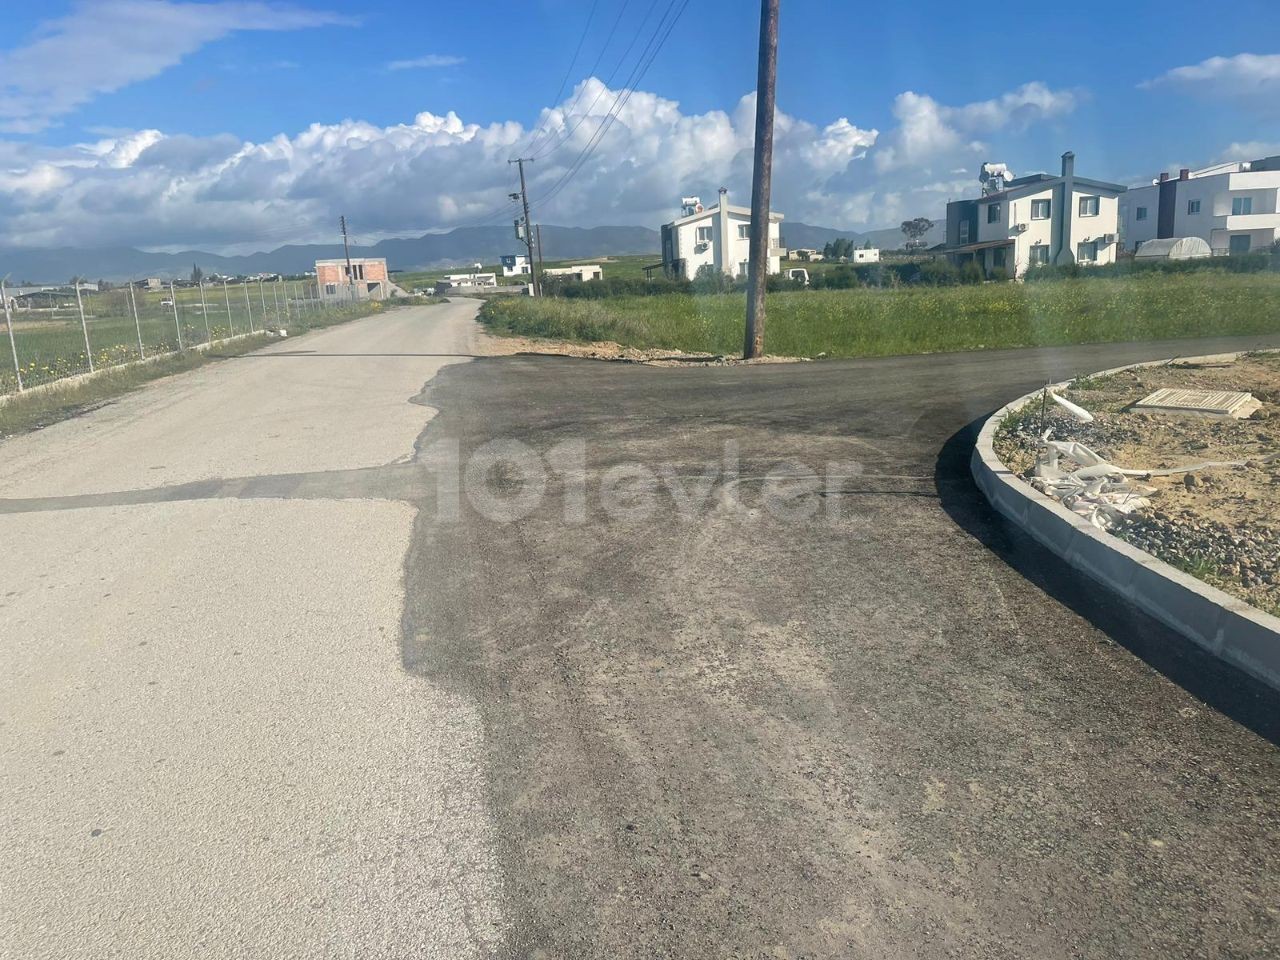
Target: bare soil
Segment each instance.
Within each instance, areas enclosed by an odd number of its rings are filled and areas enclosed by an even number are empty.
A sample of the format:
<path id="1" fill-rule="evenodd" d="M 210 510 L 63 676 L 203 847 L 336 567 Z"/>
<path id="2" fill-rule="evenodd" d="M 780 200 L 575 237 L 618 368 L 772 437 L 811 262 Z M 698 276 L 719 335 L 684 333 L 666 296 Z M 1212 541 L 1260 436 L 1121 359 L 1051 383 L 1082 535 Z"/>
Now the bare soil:
<path id="1" fill-rule="evenodd" d="M 641 349 L 622 345 L 613 341 L 602 341 L 585 344 L 567 341 L 516 336 L 495 336 L 486 332 L 477 334 L 476 352 L 485 356 L 508 356 L 518 354 L 532 354 L 553 355 L 648 364 L 662 366 L 714 366 L 771 363 L 807 362 L 809 358 L 768 355 L 752 360 L 701 352 L 689 352 L 660 349 Z"/>
<path id="2" fill-rule="evenodd" d="M 1094 414 L 1096 422 L 1082 425 L 1054 408 L 1046 419 L 1056 438 L 1080 440 L 1118 466 L 1130 469 L 1167 469 L 1209 461 L 1236 461 L 1240 465 L 1216 467 L 1142 481 L 1155 489 L 1150 510 L 1138 514 L 1112 530 L 1114 534 L 1270 613 L 1280 613 L 1280 353 L 1247 355 L 1234 362 L 1178 363 L 1126 371 L 1107 377 L 1083 377 L 1061 394 Z M 1131 411 L 1132 404 L 1163 387 L 1251 392 L 1264 406 L 1247 420 Z M 1040 428 L 1040 406 L 1033 403 L 1018 420 L 1009 422 L 997 437 L 996 452 L 1010 468 L 1027 477 L 1034 463 L 1034 439 Z"/>

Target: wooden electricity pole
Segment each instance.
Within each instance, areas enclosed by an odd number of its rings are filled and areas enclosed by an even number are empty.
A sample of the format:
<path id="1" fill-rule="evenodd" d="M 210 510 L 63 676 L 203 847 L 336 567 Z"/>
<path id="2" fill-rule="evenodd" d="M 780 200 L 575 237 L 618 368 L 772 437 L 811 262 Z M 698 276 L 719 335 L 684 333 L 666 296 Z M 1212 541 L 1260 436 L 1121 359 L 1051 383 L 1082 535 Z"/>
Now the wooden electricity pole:
<path id="1" fill-rule="evenodd" d="M 349 299 L 351 302 L 355 302 L 355 293 L 353 269 L 349 249 L 349 244 L 347 226 L 345 220 L 345 214 L 340 217 L 340 224 L 343 240 L 346 265 Z"/>
<path id="2" fill-rule="evenodd" d="M 758 74 L 749 253 L 749 286 L 744 347 L 744 357 L 751 360 L 764 354 L 764 341 L 770 228 L 770 198 L 779 13 L 779 0 L 762 0 Z"/>
<path id="3" fill-rule="evenodd" d="M 531 287 L 532 293 L 535 297 L 540 295 L 540 281 L 537 266 L 535 260 L 533 228 L 531 224 L 523 164 L 525 162 L 532 162 L 532 158 L 518 158 L 507 161 L 518 165 L 520 182 L 520 194 L 523 210 L 523 238 L 526 242 L 528 259 L 531 275 Z"/>

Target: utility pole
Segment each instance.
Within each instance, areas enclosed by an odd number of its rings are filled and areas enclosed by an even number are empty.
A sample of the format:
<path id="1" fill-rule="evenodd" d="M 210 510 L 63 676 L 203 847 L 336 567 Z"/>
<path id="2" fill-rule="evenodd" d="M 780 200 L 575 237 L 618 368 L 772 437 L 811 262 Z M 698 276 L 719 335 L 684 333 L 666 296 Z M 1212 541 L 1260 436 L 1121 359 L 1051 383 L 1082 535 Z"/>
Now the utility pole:
<path id="1" fill-rule="evenodd" d="M 17 391 L 22 392 L 24 388 L 13 329 L 8 298 L 4 286 L 4 281 L 0 279 L 0 300 L 3 304 L 7 330 L 11 348 Z"/>
<path id="2" fill-rule="evenodd" d="M 750 359 L 760 357 L 764 350 L 767 278 L 769 261 L 770 200 L 779 14 L 779 0 L 761 0 L 761 16 L 752 192 L 749 254 L 749 286 L 743 358 Z"/>
<path id="3" fill-rule="evenodd" d="M 533 229 L 531 224 L 528 200 L 523 166 L 524 162 L 532 162 L 532 158 L 516 158 L 507 162 L 517 164 L 519 169 L 520 185 L 520 192 L 519 196 L 523 206 L 523 238 L 526 243 L 528 258 L 531 274 L 531 287 L 534 297 L 541 295 L 539 275 L 535 261 Z"/>
<path id="4" fill-rule="evenodd" d="M 344 214 L 340 218 L 340 224 L 343 240 L 346 263 L 347 279 L 349 298 L 353 303 L 355 300 L 354 277 L 352 263 L 349 248 L 349 241 L 346 222 Z"/>

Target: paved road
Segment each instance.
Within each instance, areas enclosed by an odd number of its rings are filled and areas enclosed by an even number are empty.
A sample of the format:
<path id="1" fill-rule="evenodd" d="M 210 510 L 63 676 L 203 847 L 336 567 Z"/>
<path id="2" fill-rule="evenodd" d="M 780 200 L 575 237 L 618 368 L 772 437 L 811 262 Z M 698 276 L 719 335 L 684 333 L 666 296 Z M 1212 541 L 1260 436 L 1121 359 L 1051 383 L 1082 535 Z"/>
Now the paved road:
<path id="1" fill-rule="evenodd" d="M 452 365 L 413 353 L 466 353 L 468 306 L 388 316 L 301 340 L 277 353 L 211 367 L 3 448 L 0 534 L 20 547 L 0 558 L 6 637 L 0 656 L 4 700 L 0 917 L 17 956 L 394 956 L 687 957 L 985 957 L 1260 956 L 1280 950 L 1280 760 L 1276 701 L 1126 607 L 1105 600 L 985 511 L 966 475 L 966 426 L 1007 399 L 1054 377 L 1167 353 L 1227 349 L 1229 342 L 1031 351 L 745 368 L 677 369 L 522 356 Z M 520 439 L 529 449 L 484 471 L 473 454 L 493 439 Z M 454 443 L 470 474 L 460 497 L 449 485 Z"/>
<path id="2" fill-rule="evenodd" d="M 474 704 L 403 671 L 397 641 L 403 606 L 403 563 L 413 523 L 413 507 L 395 499 L 280 499 L 283 473 L 334 470 L 342 477 L 408 457 L 433 411 L 406 401 L 471 342 L 471 310 L 449 306 L 408 310 L 326 331 L 158 384 L 84 417 L 0 445 L 0 489 L 9 497 L 116 493 L 89 505 L 0 516 L 0 928 L 0 956 L 19 958 L 460 957 L 488 955 L 504 932 L 492 823 L 484 800 L 481 719 Z M 164 492 L 218 488 L 230 477 L 234 499 Z"/>

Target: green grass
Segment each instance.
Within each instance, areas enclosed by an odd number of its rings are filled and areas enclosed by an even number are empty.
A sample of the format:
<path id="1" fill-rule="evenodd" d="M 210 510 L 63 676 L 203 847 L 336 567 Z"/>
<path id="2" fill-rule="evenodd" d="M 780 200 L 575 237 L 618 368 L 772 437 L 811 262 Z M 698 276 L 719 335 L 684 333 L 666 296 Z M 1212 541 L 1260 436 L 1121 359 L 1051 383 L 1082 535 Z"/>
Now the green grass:
<path id="1" fill-rule="evenodd" d="M 255 283 L 246 286 L 206 286 L 203 306 L 198 289 L 176 289 L 177 317 L 172 304 L 166 305 L 169 293 L 135 291 L 139 322 L 135 324 L 128 290 L 82 294 L 90 344 L 95 368 L 106 368 L 139 359 L 139 329 L 146 357 L 178 350 L 180 329 L 183 348 L 264 328 L 302 330 L 364 314 L 365 308 L 340 307 L 315 309 L 314 303 L 283 302 L 285 288 L 301 291 L 303 285 L 283 284 L 275 297 L 269 282 L 260 291 Z M 24 386 L 35 386 L 89 371 L 88 355 L 74 294 L 54 298 L 52 308 L 13 310 L 14 338 Z M 0 395 L 17 389 L 7 336 L 0 329 Z"/>
<path id="2" fill-rule="evenodd" d="M 602 265 L 605 277 L 644 279 L 643 268 L 660 262 L 660 253 L 639 255 L 588 257 L 565 260 L 546 260 L 543 267 L 559 267 L 591 263 Z M 471 266 L 444 267 L 422 271 L 400 272 L 393 275 L 392 279 L 407 291 L 411 291 L 415 288 L 428 288 L 446 275 L 471 272 Z M 484 264 L 480 272 L 491 272 L 497 274 L 498 283 L 518 285 L 527 281 L 526 277 L 503 278 L 500 263 Z M 522 252 L 523 248 L 517 251 L 513 245 L 512 252 Z"/>
<path id="3" fill-rule="evenodd" d="M 1280 332 L 1280 276 L 1269 274 L 1203 274 L 1070 280 L 1030 284 L 996 283 L 972 286 L 782 292 L 768 296 L 766 351 L 773 355 L 879 356 L 931 352 Z M 627 346 L 732 354 L 741 351 L 745 305 L 741 294 L 701 296 L 673 295 L 592 300 L 514 298 L 486 303 L 480 316 L 493 332 L 585 342 L 611 340 Z"/>
<path id="4" fill-rule="evenodd" d="M 0 407 L 0 437 L 26 432 L 78 414 L 159 378 L 193 369 L 226 357 L 237 356 L 257 349 L 272 341 L 265 333 L 259 333 L 205 350 L 185 349 L 180 352 L 159 355 L 145 363 L 102 367 L 100 375 L 72 384 L 52 384 L 52 388 L 26 392 L 9 398 Z M 380 303 L 366 301 L 361 303 L 302 313 L 289 322 L 288 329 L 292 336 L 379 313 L 384 309 Z M 134 355 L 126 359 L 136 359 L 136 333 L 130 321 L 129 329 L 133 338 Z M 83 355 L 82 338 L 78 344 Z"/>

